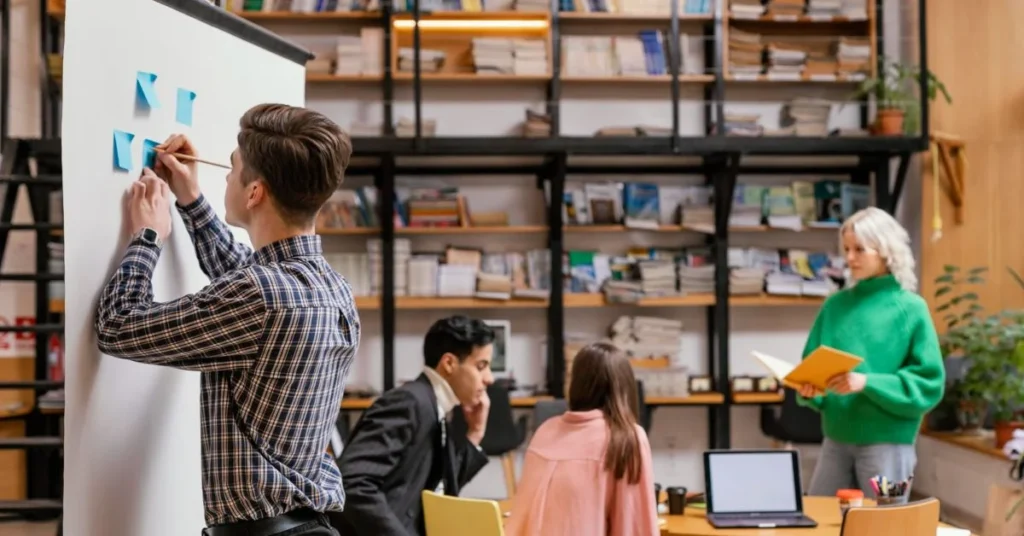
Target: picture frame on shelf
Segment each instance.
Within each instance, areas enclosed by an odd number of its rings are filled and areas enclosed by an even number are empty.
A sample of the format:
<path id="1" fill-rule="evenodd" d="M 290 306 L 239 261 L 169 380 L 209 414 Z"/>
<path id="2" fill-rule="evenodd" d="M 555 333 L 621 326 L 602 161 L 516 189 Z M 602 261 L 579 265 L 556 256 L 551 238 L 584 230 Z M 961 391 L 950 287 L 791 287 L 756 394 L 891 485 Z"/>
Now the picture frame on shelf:
<path id="1" fill-rule="evenodd" d="M 497 377 L 503 377 L 507 376 L 509 369 L 507 361 L 508 355 L 508 347 L 511 337 L 511 322 L 508 320 L 486 319 L 482 321 L 495 331 L 495 339 L 493 345 L 493 352 L 491 364 L 491 371 Z"/>

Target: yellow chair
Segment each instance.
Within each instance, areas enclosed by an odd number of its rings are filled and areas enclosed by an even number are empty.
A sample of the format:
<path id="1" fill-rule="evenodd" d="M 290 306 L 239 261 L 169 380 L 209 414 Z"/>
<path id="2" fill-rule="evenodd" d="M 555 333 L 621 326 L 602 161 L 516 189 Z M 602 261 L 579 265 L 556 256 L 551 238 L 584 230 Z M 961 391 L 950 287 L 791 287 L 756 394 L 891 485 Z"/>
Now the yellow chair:
<path id="1" fill-rule="evenodd" d="M 445 496 L 424 489 L 422 497 L 426 536 L 504 536 L 502 516 L 497 502 L 493 501 Z"/>
<path id="2" fill-rule="evenodd" d="M 841 536 L 873 536 L 895 534 L 902 536 L 935 536 L 939 522 L 940 504 L 934 497 L 905 504 L 851 508 L 844 518 L 841 530 Z"/>

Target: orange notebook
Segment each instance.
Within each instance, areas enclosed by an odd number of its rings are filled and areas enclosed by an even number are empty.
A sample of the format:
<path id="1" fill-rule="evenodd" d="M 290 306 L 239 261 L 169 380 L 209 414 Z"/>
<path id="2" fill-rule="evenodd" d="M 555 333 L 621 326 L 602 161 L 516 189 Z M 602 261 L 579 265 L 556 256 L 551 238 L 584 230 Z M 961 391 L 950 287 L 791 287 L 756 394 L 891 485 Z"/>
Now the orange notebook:
<path id="1" fill-rule="evenodd" d="M 775 357 L 755 351 L 751 353 L 786 387 L 797 389 L 804 384 L 810 384 L 822 390 L 826 389 L 828 381 L 836 375 L 850 372 L 863 361 L 860 357 L 823 345 L 816 349 L 798 364 L 793 364 Z"/>

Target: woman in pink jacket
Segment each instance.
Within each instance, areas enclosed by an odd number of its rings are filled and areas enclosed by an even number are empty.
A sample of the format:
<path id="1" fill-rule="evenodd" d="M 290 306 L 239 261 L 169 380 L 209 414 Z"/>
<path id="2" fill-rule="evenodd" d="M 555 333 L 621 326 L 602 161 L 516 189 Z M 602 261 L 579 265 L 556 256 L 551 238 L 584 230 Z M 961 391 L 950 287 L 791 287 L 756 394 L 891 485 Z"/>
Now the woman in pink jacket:
<path id="1" fill-rule="evenodd" d="M 595 343 L 584 348 L 574 357 L 568 399 L 569 412 L 545 422 L 536 432 L 529 445 L 521 478 L 506 528 L 506 535 L 513 536 L 659 536 L 650 446 L 644 430 L 637 424 L 637 396 L 636 381 L 629 361 L 617 347 L 604 343 Z"/>

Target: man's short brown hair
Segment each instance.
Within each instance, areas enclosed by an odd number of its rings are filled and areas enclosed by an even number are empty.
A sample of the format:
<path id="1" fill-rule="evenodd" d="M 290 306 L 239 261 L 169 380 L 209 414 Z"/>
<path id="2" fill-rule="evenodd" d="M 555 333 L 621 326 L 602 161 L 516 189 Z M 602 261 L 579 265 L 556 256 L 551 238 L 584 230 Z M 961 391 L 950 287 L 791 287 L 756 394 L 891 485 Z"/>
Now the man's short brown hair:
<path id="1" fill-rule="evenodd" d="M 242 116 L 237 140 L 240 156 L 244 164 L 242 179 L 245 184 L 261 177 L 284 220 L 295 225 L 305 225 L 312 222 L 323 205 L 342 184 L 345 170 L 351 158 L 352 146 L 350 136 L 335 123 L 320 113 L 303 108 L 280 104 L 262 104 L 253 107 Z"/>

